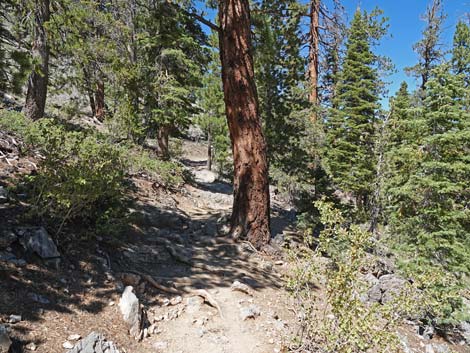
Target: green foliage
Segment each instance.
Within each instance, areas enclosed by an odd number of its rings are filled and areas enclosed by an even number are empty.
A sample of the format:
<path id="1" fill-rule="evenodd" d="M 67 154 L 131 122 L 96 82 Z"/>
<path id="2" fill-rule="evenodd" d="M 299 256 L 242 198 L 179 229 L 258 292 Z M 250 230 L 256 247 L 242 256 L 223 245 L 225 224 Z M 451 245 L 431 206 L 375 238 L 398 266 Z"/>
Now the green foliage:
<path id="1" fill-rule="evenodd" d="M 326 121 L 326 141 L 323 156 L 323 164 L 325 169 L 337 186 L 345 192 L 351 192 L 355 198 L 357 207 L 363 211 L 369 208 L 370 196 L 376 171 L 376 160 L 374 152 L 375 132 L 378 119 L 380 84 L 377 70 L 378 58 L 371 50 L 371 45 L 384 33 L 383 22 L 376 19 L 380 12 L 369 15 L 358 10 L 352 21 L 346 48 L 346 54 L 342 68 L 338 75 L 336 94 Z"/>
<path id="2" fill-rule="evenodd" d="M 65 221 L 79 221 L 92 224 L 117 210 L 121 203 L 124 187 L 125 162 L 118 148 L 102 141 L 95 135 L 90 135 L 80 132 L 71 132 L 49 119 L 43 119 L 37 122 L 29 122 L 21 115 L 16 113 L 2 114 L 1 125 L 22 135 L 26 142 L 42 156 L 38 166 L 37 173 L 26 177 L 30 188 L 28 192 L 32 207 L 32 213 L 37 217 L 60 220 L 59 230 Z"/>
<path id="3" fill-rule="evenodd" d="M 201 111 L 196 117 L 196 122 L 206 134 L 210 138 L 214 153 L 213 158 L 218 172 L 225 176 L 231 176 L 233 167 L 230 159 L 231 153 L 231 147 L 229 133 L 225 113 L 225 109 L 219 60 L 219 52 L 214 48 L 218 47 L 218 39 L 214 32 L 209 38 L 209 42 L 213 48 L 211 52 L 211 60 L 203 77 L 202 86 L 197 90 L 198 102 Z"/>
<path id="4" fill-rule="evenodd" d="M 417 109 L 406 108 L 409 98 L 401 89 L 394 102 L 394 110 L 392 116 L 390 149 L 387 155 L 388 170 L 386 186 L 386 210 L 390 224 L 390 240 L 401 260 L 402 268 L 408 273 L 418 276 L 425 273 L 441 274 L 442 281 L 438 281 L 428 288 L 441 303 L 439 312 L 430 315 L 438 322 L 453 321 L 459 310 L 458 292 L 461 287 L 468 286 L 470 270 L 470 257 L 468 252 L 470 241 L 468 235 L 470 230 L 468 206 L 470 199 L 469 188 L 470 172 L 468 155 L 470 136 L 470 114 L 466 108 L 465 98 L 468 93 L 464 83 L 464 76 L 452 74 L 449 64 L 443 64 L 432 71 L 431 79 L 427 82 L 423 105 Z"/>
<path id="5" fill-rule="evenodd" d="M 399 342 L 395 332 L 403 317 L 414 310 L 416 299 L 415 292 L 411 286 L 405 286 L 395 298 L 385 304 L 367 303 L 362 300 L 370 285 L 365 280 L 362 274 L 374 261 L 367 252 L 373 245 L 371 234 L 355 224 L 348 226 L 345 218 L 331 204 L 323 200 L 315 203 L 320 212 L 320 219 L 324 228 L 321 232 L 317 247 L 314 251 L 306 249 L 302 252 L 292 253 L 295 267 L 287 285 L 296 298 L 296 305 L 302 319 L 302 339 L 295 342 L 295 349 L 329 353 L 354 352 L 399 352 Z M 317 283 L 325 284 L 326 293 L 317 287 Z"/>
<path id="6" fill-rule="evenodd" d="M 460 21 L 457 25 L 453 40 L 452 59 L 452 63 L 453 69 L 456 74 L 462 74 L 464 78 L 466 87 L 470 87 L 470 25 Z"/>

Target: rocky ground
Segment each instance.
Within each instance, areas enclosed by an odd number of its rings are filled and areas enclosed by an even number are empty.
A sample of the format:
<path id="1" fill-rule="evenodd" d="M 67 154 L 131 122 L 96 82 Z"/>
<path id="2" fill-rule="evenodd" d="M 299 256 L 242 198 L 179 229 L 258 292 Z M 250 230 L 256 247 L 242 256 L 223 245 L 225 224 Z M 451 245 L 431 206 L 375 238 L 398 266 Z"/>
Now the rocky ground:
<path id="1" fill-rule="evenodd" d="M 131 210 L 130 222 L 124 231 L 90 239 L 80 231 L 79 226 L 66 228 L 58 243 L 53 242 L 47 230 L 36 223 L 23 225 L 21 216 L 25 209 L 20 195 L 10 195 L 5 188 L 22 175 L 33 172 L 36 165 L 34 156 L 20 156 L 16 153 L 20 142 L 14 137 L 3 134 L 0 138 L 3 144 L 0 165 L 0 351 L 11 344 L 10 352 L 77 353 L 112 352 L 253 353 L 285 352 L 297 324 L 290 297 L 284 288 L 285 275 L 290 269 L 281 249 L 273 245 L 268 254 L 256 251 L 247 243 L 235 243 L 224 235 L 232 200 L 230 185 L 216 180 L 216 176 L 205 170 L 205 147 L 199 143 L 185 142 L 183 161 L 194 174 L 196 181 L 173 194 L 155 187 L 151 180 L 141 177 L 134 177 L 136 203 Z M 402 334 L 406 352 L 470 352 L 465 342 L 452 344 L 432 335 L 419 335 L 411 325 L 404 328 Z M 294 213 L 288 204 L 276 199 L 273 193 L 273 235 L 278 239 L 293 232 Z M 74 242 L 66 241 L 73 236 Z"/>

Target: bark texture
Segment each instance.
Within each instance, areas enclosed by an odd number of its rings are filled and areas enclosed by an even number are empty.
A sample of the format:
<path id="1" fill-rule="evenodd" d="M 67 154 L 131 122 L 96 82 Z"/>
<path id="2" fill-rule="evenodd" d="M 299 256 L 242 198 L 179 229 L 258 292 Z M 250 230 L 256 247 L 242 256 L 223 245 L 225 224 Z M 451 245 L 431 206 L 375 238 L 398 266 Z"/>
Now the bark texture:
<path id="1" fill-rule="evenodd" d="M 34 19 L 34 40 L 32 46 L 32 57 L 35 64 L 33 70 L 29 76 L 27 92 L 24 110 L 26 116 L 34 120 L 42 118 L 44 114 L 47 92 L 48 81 L 49 49 L 45 24 L 50 18 L 49 0 L 35 0 Z"/>
<path id="2" fill-rule="evenodd" d="M 94 96 L 95 106 L 95 115 L 98 120 L 103 121 L 104 121 L 105 115 L 105 91 L 104 82 L 102 78 L 99 78 L 96 83 L 95 98 Z"/>
<path id="3" fill-rule="evenodd" d="M 310 21 L 309 36 L 310 40 L 309 47 L 309 58 L 308 71 L 310 86 L 309 102 L 315 107 L 318 105 L 318 85 L 319 63 L 319 22 L 320 0 L 310 0 Z M 312 122 L 316 122 L 317 118 L 317 113 L 313 111 L 311 118 Z"/>
<path id="4" fill-rule="evenodd" d="M 250 13 L 248 0 L 220 0 L 219 11 L 219 21 L 220 25 L 219 40 L 225 106 L 232 146 L 234 165 L 234 199 L 231 223 L 231 233 L 236 238 L 245 238 L 253 244 L 258 249 L 270 241 L 270 206 L 266 144 L 261 125 L 251 49 Z"/>

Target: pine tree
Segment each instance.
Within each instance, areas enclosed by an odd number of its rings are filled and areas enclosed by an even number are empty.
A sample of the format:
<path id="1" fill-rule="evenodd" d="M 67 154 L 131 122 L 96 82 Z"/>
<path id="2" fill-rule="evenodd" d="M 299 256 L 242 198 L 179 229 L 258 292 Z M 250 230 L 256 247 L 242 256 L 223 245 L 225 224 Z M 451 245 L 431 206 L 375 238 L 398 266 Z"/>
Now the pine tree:
<path id="1" fill-rule="evenodd" d="M 222 85 L 221 78 L 219 54 L 217 50 L 213 49 L 211 53 L 211 60 L 204 75 L 202 85 L 198 90 L 198 105 L 202 111 L 197 117 L 197 123 L 207 135 L 208 141 L 208 155 L 207 168 L 211 170 L 213 158 L 216 163 L 219 174 L 227 172 L 227 164 L 230 146 L 227 123 L 225 117 Z M 209 42 L 212 48 L 218 48 L 218 40 L 214 32 L 210 37 Z"/>
<path id="2" fill-rule="evenodd" d="M 443 52 L 441 46 L 440 37 L 442 33 L 442 28 L 446 16 L 443 12 L 442 5 L 442 0 L 432 0 L 431 4 L 427 9 L 424 18 L 426 25 L 423 34 L 423 38 L 412 47 L 419 56 L 419 61 L 417 65 L 407 68 L 406 70 L 415 76 L 421 79 L 420 87 L 422 91 L 425 90 L 427 81 L 430 79 L 432 70 L 439 64 L 443 56 Z"/>
<path id="3" fill-rule="evenodd" d="M 375 174 L 375 161 L 374 152 L 375 126 L 377 119 L 380 83 L 376 67 L 376 57 L 371 50 L 371 43 L 373 39 L 370 34 L 370 19 L 367 13 L 357 10 L 352 21 L 346 46 L 346 54 L 337 85 L 337 95 L 333 103 L 334 107 L 327 118 L 326 143 L 323 162 L 326 170 L 336 185 L 345 192 L 352 192 L 359 210 L 364 211 L 369 207 L 371 189 Z"/>
<path id="4" fill-rule="evenodd" d="M 452 64 L 454 73 L 463 75 L 464 77 L 466 87 L 470 87 L 470 25 L 463 22 L 464 21 L 459 21 L 457 25 L 453 40 L 452 60 Z"/>

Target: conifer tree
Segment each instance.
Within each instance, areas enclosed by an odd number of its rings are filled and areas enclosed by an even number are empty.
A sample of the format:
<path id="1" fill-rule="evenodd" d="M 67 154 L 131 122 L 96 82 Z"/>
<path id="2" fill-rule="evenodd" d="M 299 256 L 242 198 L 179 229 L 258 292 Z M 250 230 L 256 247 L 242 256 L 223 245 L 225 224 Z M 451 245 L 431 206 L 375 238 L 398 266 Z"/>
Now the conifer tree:
<path id="1" fill-rule="evenodd" d="M 323 162 L 326 170 L 332 178 L 333 182 L 343 191 L 352 193 L 360 210 L 365 211 L 369 205 L 372 182 L 375 175 L 374 141 L 375 137 L 375 126 L 377 119 L 380 84 L 376 66 L 376 57 L 371 50 L 371 43 L 373 39 L 370 34 L 370 19 L 366 12 L 362 13 L 358 8 L 352 21 L 346 46 L 346 54 L 337 85 L 337 95 L 327 120 L 326 143 Z"/>
<path id="2" fill-rule="evenodd" d="M 463 22 L 464 21 L 459 21 L 457 25 L 453 40 L 452 61 L 453 71 L 457 74 L 462 74 L 464 77 L 466 87 L 470 87 L 470 25 Z"/>
<path id="3" fill-rule="evenodd" d="M 413 48 L 419 57 L 419 62 L 415 66 L 407 68 L 406 70 L 415 76 L 421 78 L 420 89 L 425 90 L 427 81 L 430 80 L 431 72 L 440 62 L 443 56 L 443 52 L 441 48 L 441 44 L 440 37 L 442 33 L 442 28 L 446 16 L 443 12 L 442 5 L 442 0 L 432 0 L 432 2 L 428 7 L 424 16 L 426 23 L 425 29 L 423 31 L 423 37 L 421 40 L 414 44 Z"/>

